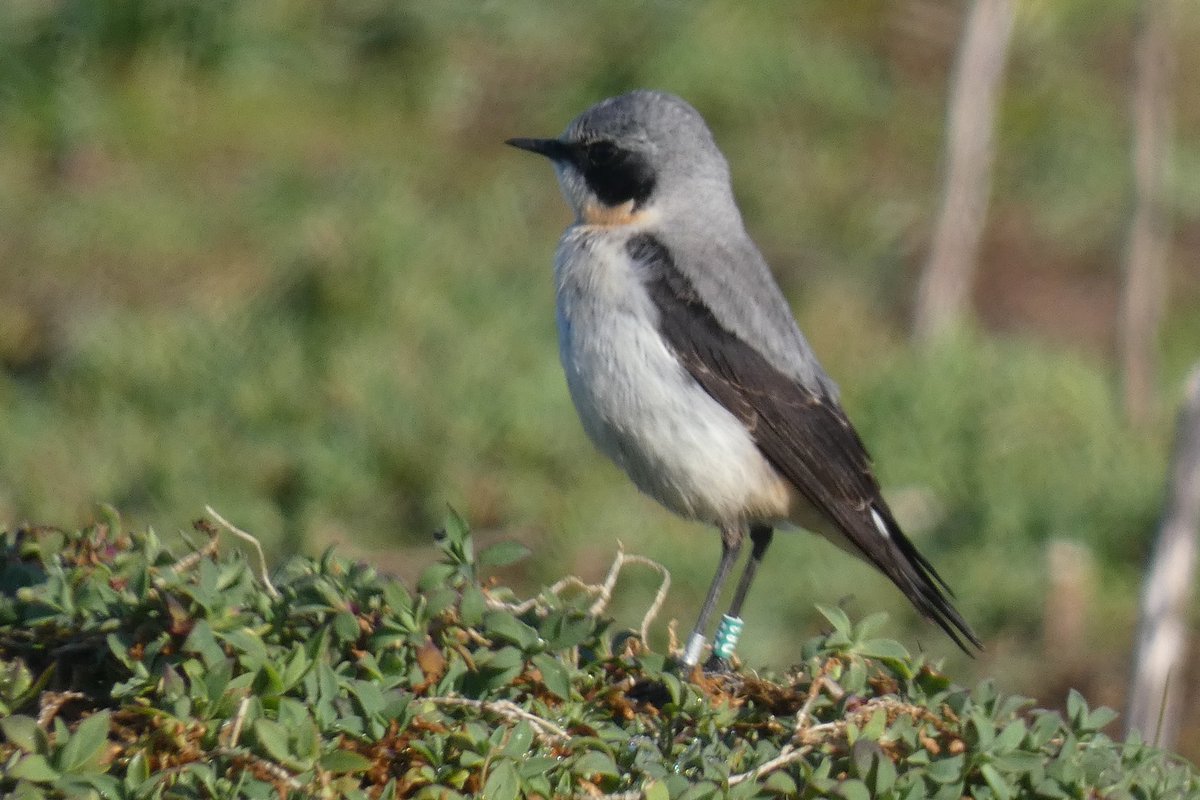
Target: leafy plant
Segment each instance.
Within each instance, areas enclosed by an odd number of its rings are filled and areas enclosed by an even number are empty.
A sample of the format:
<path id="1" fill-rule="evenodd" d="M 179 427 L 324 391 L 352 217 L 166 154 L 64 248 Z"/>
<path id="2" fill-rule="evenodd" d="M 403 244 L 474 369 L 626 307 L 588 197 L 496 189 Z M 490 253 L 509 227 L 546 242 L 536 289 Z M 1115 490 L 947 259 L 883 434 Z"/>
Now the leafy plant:
<path id="1" fill-rule="evenodd" d="M 425 570 L 415 590 L 329 551 L 316 559 L 295 557 L 275 571 L 268 591 L 239 552 L 221 549 L 213 526 L 196 523 L 204 542 L 181 558 L 167 551 L 153 532 L 123 531 L 114 514 L 107 522 L 77 533 L 35 528 L 4 533 L 0 550 L 0 732 L 0 791 L 11 797 L 163 798 L 168 797 L 495 798 L 582 796 L 668 798 L 748 797 L 931 798 L 1170 798 L 1200 791 L 1200 776 L 1186 764 L 1141 743 L 1116 743 L 1101 731 L 1115 716 L 1071 694 L 1066 718 L 984 684 L 970 690 L 956 686 L 936 667 L 877 634 L 882 615 L 854 623 L 838 608 L 821 608 L 832 629 L 802 645 L 803 661 L 784 676 L 680 674 L 671 659 L 589 612 L 591 594 L 550 591 L 521 603 L 480 572 L 523 555 L 506 543 L 476 553 L 468 526 L 453 514 L 437 538 L 443 559 Z"/>

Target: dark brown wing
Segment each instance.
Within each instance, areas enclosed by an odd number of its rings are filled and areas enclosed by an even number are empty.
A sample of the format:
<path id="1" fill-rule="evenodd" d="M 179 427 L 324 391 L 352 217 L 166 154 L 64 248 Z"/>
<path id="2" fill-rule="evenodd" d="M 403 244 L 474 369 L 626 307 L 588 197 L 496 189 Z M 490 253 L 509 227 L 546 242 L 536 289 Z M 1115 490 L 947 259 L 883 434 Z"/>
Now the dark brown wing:
<path id="1" fill-rule="evenodd" d="M 807 386 L 776 369 L 760 352 L 723 327 L 683 273 L 678 270 L 664 244 L 645 233 L 630 240 L 628 250 L 645 277 L 645 285 L 659 313 L 659 330 L 690 374 L 713 397 L 747 426 L 764 456 L 822 514 L 835 525 L 853 549 L 889 577 L 922 614 L 936 622 L 959 647 L 969 652 L 963 639 L 979 647 L 981 643 L 947 597 L 950 588 L 902 532 L 882 496 L 867 451 L 838 402 L 821 385 Z"/>

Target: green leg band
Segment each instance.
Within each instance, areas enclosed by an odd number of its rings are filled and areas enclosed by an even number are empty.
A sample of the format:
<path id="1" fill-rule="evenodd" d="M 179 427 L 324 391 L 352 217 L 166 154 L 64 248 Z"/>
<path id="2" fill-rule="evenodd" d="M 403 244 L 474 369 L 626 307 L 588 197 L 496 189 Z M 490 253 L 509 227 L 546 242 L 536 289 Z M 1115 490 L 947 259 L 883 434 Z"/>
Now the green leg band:
<path id="1" fill-rule="evenodd" d="M 734 652 L 744 626 L 743 620 L 739 617 L 732 617 L 728 615 L 724 615 L 716 633 L 713 648 L 713 653 L 720 658 L 727 659 L 731 657 Z"/>

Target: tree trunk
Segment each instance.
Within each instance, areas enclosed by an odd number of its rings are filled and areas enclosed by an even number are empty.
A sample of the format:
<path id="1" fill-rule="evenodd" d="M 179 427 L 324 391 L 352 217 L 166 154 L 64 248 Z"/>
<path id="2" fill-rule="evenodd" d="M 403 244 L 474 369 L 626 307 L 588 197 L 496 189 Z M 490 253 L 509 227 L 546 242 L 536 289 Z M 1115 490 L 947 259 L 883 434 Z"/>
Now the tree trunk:
<path id="1" fill-rule="evenodd" d="M 1169 750 L 1178 734 L 1188 639 L 1187 614 L 1195 574 L 1198 530 L 1200 526 L 1200 367 L 1199 363 L 1193 370 L 1179 417 L 1165 508 L 1150 564 L 1142 589 L 1137 646 L 1126 721 L 1127 733 L 1138 730 L 1144 739 Z"/>
<path id="2" fill-rule="evenodd" d="M 1119 315 L 1119 340 L 1124 406 L 1127 419 L 1136 424 L 1144 423 L 1150 416 L 1156 400 L 1157 346 L 1158 330 L 1163 312 L 1170 244 L 1168 214 L 1166 209 L 1165 166 L 1170 154 L 1172 119 L 1172 47 L 1173 0 L 1144 0 L 1140 9 L 1139 30 L 1135 47 L 1135 79 L 1132 102 L 1133 124 L 1132 154 L 1135 191 L 1133 216 L 1130 224 Z"/>
<path id="3" fill-rule="evenodd" d="M 1013 23 L 1014 0 L 975 0 L 970 7 L 953 79 L 948 117 L 948 137 L 945 180 L 940 210 L 933 237 L 930 256 L 919 281 L 914 314 L 914 335 L 924 342 L 968 316 L 972 286 L 986 217 L 994 152 L 994 123 Z"/>

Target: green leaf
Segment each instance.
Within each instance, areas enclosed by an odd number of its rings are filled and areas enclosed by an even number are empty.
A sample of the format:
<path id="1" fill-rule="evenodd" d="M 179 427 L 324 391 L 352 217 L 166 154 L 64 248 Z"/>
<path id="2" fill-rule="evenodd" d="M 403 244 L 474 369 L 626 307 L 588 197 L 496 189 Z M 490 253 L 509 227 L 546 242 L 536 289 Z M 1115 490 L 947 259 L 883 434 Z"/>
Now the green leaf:
<path id="1" fill-rule="evenodd" d="M 720 787 L 716 784 L 710 781 L 701 781 L 691 785 L 678 796 L 679 800 L 708 800 L 721 796 Z"/>
<path id="2" fill-rule="evenodd" d="M 89 774 L 87 775 L 68 775 L 60 777 L 55 783 L 55 788 L 61 791 L 65 797 L 91 800 L 98 796 L 104 800 L 124 800 L 124 795 L 119 781 L 114 776 L 103 774 Z"/>
<path id="3" fill-rule="evenodd" d="M 1085 730 L 1090 731 L 1100 730 L 1106 726 L 1119 716 L 1118 712 L 1108 707 L 1100 707 L 1090 712 L 1081 727 Z"/>
<path id="4" fill-rule="evenodd" d="M 663 687 L 667 692 L 672 704 L 679 705 L 683 694 L 683 686 L 678 676 L 670 673 L 664 673 L 660 676 Z"/>
<path id="5" fill-rule="evenodd" d="M 502 755 L 518 759 L 526 756 L 534 740 L 534 730 L 529 722 L 522 720 L 508 730 L 507 740 L 505 741 L 501 750 Z"/>
<path id="6" fill-rule="evenodd" d="M 596 619 L 571 608 L 550 613 L 540 626 L 541 635 L 547 642 L 549 648 L 555 650 L 564 650 L 575 647 L 588 639 L 596 629 Z"/>
<path id="7" fill-rule="evenodd" d="M 961 800 L 963 793 L 963 785 L 961 781 L 947 784 L 940 787 L 937 792 L 933 794 L 929 800 Z M 982 797 L 978 800 L 984 800 Z"/>
<path id="8" fill-rule="evenodd" d="M 289 761 L 291 757 L 288 744 L 288 731 L 284 726 L 273 720 L 265 718 L 260 718 L 254 721 L 253 728 L 256 739 L 262 750 L 269 758 L 281 762 Z"/>
<path id="9" fill-rule="evenodd" d="M 776 771 L 769 774 L 763 784 L 762 788 L 766 791 L 778 795 L 786 797 L 793 797 L 798 795 L 798 788 L 794 779 L 784 771 Z"/>
<path id="10" fill-rule="evenodd" d="M 917 681 L 919 686 L 926 694 L 931 695 L 947 690 L 951 687 L 952 683 L 948 676 L 937 671 L 930 667 L 926 666 L 917 673 Z"/>
<path id="11" fill-rule="evenodd" d="M 557 659 L 547 654 L 541 653 L 533 656 L 531 661 L 541 674 L 543 683 L 546 689 L 561 699 L 566 700 L 570 699 L 571 685 L 570 678 L 567 668 Z"/>
<path id="12" fill-rule="evenodd" d="M 442 782 L 457 789 L 462 789 L 472 774 L 472 771 L 467 769 L 456 769 L 446 776 L 442 778 Z"/>
<path id="13" fill-rule="evenodd" d="M 896 766 L 885 753 L 881 753 L 875 764 L 875 772 L 873 782 L 874 796 L 882 796 L 892 789 L 896 782 L 898 777 Z"/>
<path id="14" fill-rule="evenodd" d="M 60 773 L 52 767 L 46 757 L 40 754 L 35 753 L 25 755 L 20 758 L 8 773 L 11 778 L 44 783 L 59 779 Z"/>
<path id="15" fill-rule="evenodd" d="M 268 652 L 261 638 L 251 630 L 247 628 L 240 628 L 217 633 L 218 638 L 223 640 L 232 646 L 237 653 L 239 662 L 249 670 L 256 670 L 269 661 Z"/>
<path id="16" fill-rule="evenodd" d="M 982 706 L 977 706 L 972 710 L 969 721 L 971 725 L 975 729 L 977 745 L 981 750 L 990 750 L 996 736 L 995 725 Z"/>
<path id="17" fill-rule="evenodd" d="M 516 800 L 520 787 L 520 781 L 515 764 L 509 759 L 500 759 L 490 763 L 487 779 L 484 784 L 482 795 L 483 800 Z"/>
<path id="18" fill-rule="evenodd" d="M 144 752 L 138 752 L 130 759 L 126 768 L 126 772 L 124 783 L 127 790 L 132 790 L 136 789 L 149 779 L 150 774 L 149 763 Z"/>
<path id="19" fill-rule="evenodd" d="M 447 546 L 461 546 L 466 541 L 469 534 L 469 526 L 464 518 L 453 507 L 448 507 L 443 530 L 444 541 Z"/>
<path id="20" fill-rule="evenodd" d="M 110 715 L 108 711 L 102 711 L 87 717 L 70 737 L 58 755 L 56 760 L 61 772 L 80 774 L 101 771 L 100 763 L 105 754 L 110 724 Z"/>
<path id="21" fill-rule="evenodd" d="M 127 669 L 133 670 L 135 661 L 130 657 L 129 649 L 119 637 L 111 633 L 106 636 L 106 643 L 113 656 Z"/>
<path id="22" fill-rule="evenodd" d="M 444 528 L 435 535 L 435 543 L 443 552 L 446 564 L 454 568 L 452 574 L 458 574 L 468 578 L 473 575 L 474 557 L 473 539 L 466 521 L 452 509 L 449 509 Z"/>
<path id="23" fill-rule="evenodd" d="M 1040 769 L 1044 763 L 1045 757 L 1039 752 L 1031 752 L 1015 750 L 1007 754 L 992 757 L 991 762 L 999 771 L 1013 773 L 1029 773 Z"/>
<path id="24" fill-rule="evenodd" d="M 866 784 L 859 780 L 855 779 L 848 779 L 839 783 L 836 790 L 836 795 L 847 800 L 871 800 L 871 795 Z"/>
<path id="25" fill-rule="evenodd" d="M 1041 747 L 1057 734 L 1061 727 L 1062 721 L 1057 712 L 1043 712 L 1036 715 L 1036 719 L 1029 731 L 1031 745 L 1035 747 Z"/>
<path id="26" fill-rule="evenodd" d="M 1034 788 L 1037 798 L 1051 798 L 1055 800 L 1069 800 L 1072 796 L 1060 786 L 1057 782 L 1050 779 L 1044 779 L 1037 784 Z"/>
<path id="27" fill-rule="evenodd" d="M 45 753 L 48 745 L 48 740 L 46 734 L 37 724 L 35 719 L 22 715 L 12 715 L 0 719 L 0 727 L 8 741 L 27 753 Z"/>
<path id="28" fill-rule="evenodd" d="M 885 612 L 875 612 L 862 619 L 857 625 L 856 634 L 856 638 L 861 641 L 872 635 L 885 626 L 890 616 Z"/>
<path id="29" fill-rule="evenodd" d="M 413 602 L 411 594 L 403 584 L 395 581 L 389 581 L 382 586 L 384 602 L 389 609 L 395 612 L 411 611 Z"/>
<path id="30" fill-rule="evenodd" d="M 882 795 L 892 788 L 897 776 L 896 769 L 889 757 L 877 743 L 868 738 L 860 738 L 852 747 L 851 754 L 854 769 L 853 774 L 873 789 L 875 795 Z M 886 721 L 886 712 L 880 708 L 880 712 Z M 873 722 L 868 724 L 867 729 L 873 727 Z M 864 730 L 864 737 L 868 735 Z"/>
<path id="31" fill-rule="evenodd" d="M 484 629 L 489 636 L 516 645 L 525 651 L 530 648 L 539 641 L 538 631 L 517 619 L 511 612 L 497 610 L 484 613 Z"/>
<path id="32" fill-rule="evenodd" d="M 313 664 L 310 660 L 303 647 L 297 645 L 286 662 L 281 677 L 283 690 L 288 691 L 298 684 Z"/>
<path id="33" fill-rule="evenodd" d="M 387 702 L 377 683 L 358 679 L 346 682 L 345 688 L 358 699 L 362 711 L 369 716 L 374 716 L 381 713 Z"/>
<path id="34" fill-rule="evenodd" d="M 1073 725 L 1078 726 L 1085 720 L 1088 712 L 1088 707 L 1085 698 L 1076 690 L 1072 688 L 1069 691 L 1066 705 L 1067 709 L 1068 717 Z"/>
<path id="35" fill-rule="evenodd" d="M 299 763 L 309 766 L 318 757 L 321 749 L 320 732 L 310 718 L 289 726 L 290 734 L 290 750 L 299 759 Z"/>
<path id="36" fill-rule="evenodd" d="M 884 708 L 878 708 L 868 721 L 862 730 L 862 736 L 872 741 L 878 741 L 882 736 L 885 730 L 887 721 L 887 710 Z"/>
<path id="37" fill-rule="evenodd" d="M 323 769 L 337 774 L 359 772 L 364 771 L 371 767 L 373 762 L 361 754 L 353 751 L 342 749 L 337 749 L 322 755 L 318 761 L 319 766 Z"/>
<path id="38" fill-rule="evenodd" d="M 1023 720 L 1017 719 L 1009 723 L 1001 732 L 992 743 L 991 750 L 996 753 L 1000 754 L 1008 752 L 1019 746 L 1026 734 L 1026 726 Z"/>
<path id="39" fill-rule="evenodd" d="M 207 667 L 211 668 L 218 664 L 227 660 L 226 655 L 214 635 L 212 628 L 206 619 L 196 620 L 192 629 L 182 646 L 183 652 L 195 653 L 199 655 Z"/>
<path id="40" fill-rule="evenodd" d="M 1013 796 L 1013 791 L 993 765 L 989 764 L 984 764 L 980 766 L 980 773 L 990 788 L 1000 800 L 1010 800 Z"/>
<path id="41" fill-rule="evenodd" d="M 436 589 L 447 586 L 449 579 L 458 572 L 458 568 L 452 564 L 436 563 L 428 566 L 423 571 L 418 581 L 417 588 L 420 593 L 428 593 Z"/>
<path id="42" fill-rule="evenodd" d="M 458 590 L 448 586 L 432 587 L 423 597 L 427 618 L 431 619 L 437 617 L 457 603 L 459 595 Z"/>
<path id="43" fill-rule="evenodd" d="M 494 544 L 482 550 L 479 554 L 477 560 L 478 564 L 485 567 L 498 568 L 514 563 L 529 556 L 531 552 L 530 548 L 519 542 L 507 541 Z"/>
<path id="44" fill-rule="evenodd" d="M 333 619 L 333 630 L 337 637 L 343 641 L 353 642 L 357 640 L 361 632 L 359 626 L 357 619 L 354 615 L 348 612 L 340 612 Z"/>
<path id="45" fill-rule="evenodd" d="M 459 619 L 463 625 L 473 627 L 481 624 L 486 608 L 486 600 L 480 588 L 474 584 L 464 586 L 459 603 Z"/>
<path id="46" fill-rule="evenodd" d="M 474 680 L 478 680 L 482 689 L 492 690 L 507 685 L 521 673 L 524 665 L 524 658 L 522 653 L 514 647 L 507 646 L 489 654 L 486 658 L 478 658 L 479 672 L 478 676 L 473 676 Z"/>
<path id="47" fill-rule="evenodd" d="M 585 753 L 576 759 L 572 766 L 572 772 L 585 778 L 590 779 L 596 775 L 616 777 L 621 773 L 611 755 L 601 751 L 593 750 Z"/>
<path id="48" fill-rule="evenodd" d="M 544 776 L 561 765 L 561 759 L 544 756 L 532 756 L 526 755 L 518 761 L 518 771 L 523 780 L 527 781 L 536 776 Z"/>
<path id="49" fill-rule="evenodd" d="M 877 638 L 861 642 L 853 647 L 853 652 L 868 658 L 889 659 L 900 661 L 910 659 L 910 655 L 906 648 L 898 642 L 883 638 Z"/>
<path id="50" fill-rule="evenodd" d="M 864 779 L 869 776 L 874 759 L 880 752 L 879 746 L 868 739 L 860 739 L 851 746 L 851 760 L 855 775 Z"/>
<path id="51" fill-rule="evenodd" d="M 849 639 L 852 632 L 852 624 L 844 611 L 838 607 L 819 604 L 815 606 L 819 612 L 833 627 L 835 631 L 841 634 Z"/>
<path id="52" fill-rule="evenodd" d="M 275 666 L 269 662 L 264 662 L 257 671 L 252 686 L 252 693 L 261 698 L 275 697 L 283 693 L 283 683 L 282 678 Z"/>
<path id="53" fill-rule="evenodd" d="M 947 784 L 959 781 L 962 777 L 965 760 L 962 754 L 950 757 L 935 759 L 925 769 L 926 775 L 932 780 L 938 783 Z"/>

